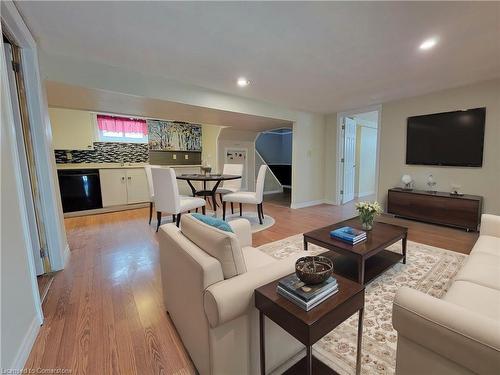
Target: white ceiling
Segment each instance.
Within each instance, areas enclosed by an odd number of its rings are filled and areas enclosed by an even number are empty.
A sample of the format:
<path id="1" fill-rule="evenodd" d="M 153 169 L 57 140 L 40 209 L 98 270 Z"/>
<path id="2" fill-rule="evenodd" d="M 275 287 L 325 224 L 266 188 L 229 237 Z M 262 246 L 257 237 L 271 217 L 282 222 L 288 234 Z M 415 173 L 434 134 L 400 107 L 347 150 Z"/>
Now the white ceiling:
<path id="1" fill-rule="evenodd" d="M 228 93 L 257 99 L 297 109 L 326 113 L 358 107 L 425 93 L 500 76 L 500 2 L 481 3 L 475 2 L 313 2 L 81 2 L 15 2 L 43 50 L 50 54 L 59 54 L 129 68 Z M 433 35 L 440 39 L 434 50 L 423 52 L 417 48 L 423 40 Z M 240 74 L 246 76 L 252 84 L 242 90 L 234 82 Z"/>

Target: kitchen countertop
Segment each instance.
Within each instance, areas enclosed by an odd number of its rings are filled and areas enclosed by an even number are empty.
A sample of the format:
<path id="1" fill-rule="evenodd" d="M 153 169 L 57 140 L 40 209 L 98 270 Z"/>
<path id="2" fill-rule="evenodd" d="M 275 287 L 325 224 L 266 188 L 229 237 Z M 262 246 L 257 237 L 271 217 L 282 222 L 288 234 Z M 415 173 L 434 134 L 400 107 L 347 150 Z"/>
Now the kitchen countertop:
<path id="1" fill-rule="evenodd" d="M 84 169 L 120 169 L 141 168 L 145 168 L 143 167 L 149 164 L 145 163 L 92 163 L 57 163 L 55 167 L 59 170 Z M 201 167 L 201 165 L 165 165 L 166 167 L 183 168 Z"/>

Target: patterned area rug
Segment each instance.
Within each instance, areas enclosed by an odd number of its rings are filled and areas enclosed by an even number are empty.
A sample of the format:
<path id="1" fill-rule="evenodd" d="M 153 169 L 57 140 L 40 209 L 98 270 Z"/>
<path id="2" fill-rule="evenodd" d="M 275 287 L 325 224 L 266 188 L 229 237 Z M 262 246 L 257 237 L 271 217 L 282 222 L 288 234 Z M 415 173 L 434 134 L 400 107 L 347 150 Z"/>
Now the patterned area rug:
<path id="1" fill-rule="evenodd" d="M 461 267 L 466 257 L 462 254 L 414 242 L 407 241 L 407 265 L 397 264 L 367 285 L 366 289 L 362 355 L 362 374 L 393 374 L 395 369 L 397 334 L 392 325 L 392 303 L 397 289 L 402 286 L 408 286 L 438 298 L 442 297 L 446 292 L 453 278 Z M 340 325 L 333 331 L 316 343 L 313 348 L 315 355 L 332 368 L 341 374 L 354 374 L 356 358 L 357 322 L 358 318 L 356 314 Z M 277 259 L 281 259 L 303 249 L 303 235 L 297 235 L 285 239 L 264 245 L 258 248 Z M 323 248 L 309 244 L 310 251 L 317 253 L 324 252 Z M 401 253 L 401 242 L 389 247 L 389 249 Z"/>

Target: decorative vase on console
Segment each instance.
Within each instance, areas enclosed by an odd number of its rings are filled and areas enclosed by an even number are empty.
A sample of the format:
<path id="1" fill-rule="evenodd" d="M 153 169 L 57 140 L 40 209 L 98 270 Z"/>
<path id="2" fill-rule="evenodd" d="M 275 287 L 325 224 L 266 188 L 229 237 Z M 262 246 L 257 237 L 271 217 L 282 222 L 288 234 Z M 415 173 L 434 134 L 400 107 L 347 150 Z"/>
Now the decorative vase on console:
<path id="1" fill-rule="evenodd" d="M 375 201 L 376 202 L 360 202 L 356 203 L 356 210 L 358 211 L 360 220 L 362 224 L 362 228 L 367 231 L 372 230 L 375 217 L 381 213 L 382 213 L 382 209 L 379 203 Z"/>
<path id="2" fill-rule="evenodd" d="M 432 174 L 431 173 L 428 177 L 427 184 L 429 188 L 428 192 L 429 191 L 431 193 L 436 193 L 435 187 L 437 183 L 436 183 Z"/>
<path id="3" fill-rule="evenodd" d="M 403 183 L 403 189 L 411 191 L 412 190 L 413 180 L 411 176 L 407 174 L 404 174 L 401 179 Z"/>

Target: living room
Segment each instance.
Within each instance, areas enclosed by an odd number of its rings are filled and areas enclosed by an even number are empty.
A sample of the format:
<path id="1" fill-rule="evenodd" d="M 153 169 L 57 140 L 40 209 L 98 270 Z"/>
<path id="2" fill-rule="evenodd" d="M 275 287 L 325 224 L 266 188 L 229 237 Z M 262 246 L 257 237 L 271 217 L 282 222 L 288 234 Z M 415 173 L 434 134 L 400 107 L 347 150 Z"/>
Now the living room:
<path id="1" fill-rule="evenodd" d="M 248 3 L 2 2 L 3 48 L 12 48 L 13 68 L 2 62 L 2 107 L 15 109 L 2 113 L 2 191 L 2 287 L 2 369 L 40 369 L 94 373 L 280 373 L 292 365 L 324 366 L 339 373 L 494 373 L 499 364 L 498 319 L 500 312 L 499 272 L 500 202 L 500 156 L 497 145 L 500 138 L 500 8 L 498 3 Z M 236 150 L 247 175 L 237 173 L 246 187 L 203 203 L 210 217 L 225 218 L 233 234 L 223 236 L 239 243 L 232 256 L 242 256 L 245 266 L 235 263 L 235 274 L 220 266 L 216 239 L 207 224 L 195 222 L 194 208 L 178 213 L 179 227 L 170 223 L 172 214 L 148 194 L 140 206 L 64 217 L 54 150 L 54 126 L 49 107 L 152 121 L 170 121 L 202 126 L 200 158 L 189 173 L 208 180 L 209 191 L 222 178 L 227 156 Z M 276 295 L 276 289 L 259 289 L 294 272 L 298 257 L 324 255 L 326 250 L 350 257 L 351 263 L 333 259 L 333 274 L 338 282 L 338 294 L 306 313 Z M 343 118 L 369 112 L 378 113 L 376 149 L 373 159 L 374 190 L 344 200 L 346 143 Z M 262 180 L 256 163 L 255 146 L 258 133 L 283 129 L 291 135 L 291 195 L 285 199 L 258 193 Z M 270 299 L 278 311 L 282 306 L 308 329 L 322 335 L 314 343 L 292 335 L 299 325 L 287 326 L 267 308 Z M 330 244 L 329 232 L 345 225 L 365 231 L 368 237 L 362 245 Z M 46 293 L 40 293 L 35 271 L 35 239 L 45 246 L 50 267 Z M 379 202 L 382 210 L 371 230 L 360 222 L 361 201 Z M 457 150 L 454 137 L 465 118 L 471 118 L 474 130 L 466 134 L 468 152 Z M 411 159 L 408 147 L 417 138 L 415 151 L 424 150 L 433 138 L 441 140 L 428 160 Z M 389 254 L 381 270 L 353 250 L 358 245 L 371 253 Z M 141 165 L 80 165 L 80 169 L 147 169 L 151 159 Z M 410 133 L 437 123 L 458 125 L 444 134 Z M 221 271 L 204 273 L 187 266 L 185 254 L 192 254 L 202 268 L 211 264 Z M 353 310 L 335 328 L 327 311 Z M 32 145 L 23 144 L 20 123 L 29 119 Z M 419 314 L 450 328 L 419 326 Z M 26 95 L 13 105 L 17 88 L 24 79 Z M 326 322 L 321 329 L 307 320 L 323 314 Z M 259 311 L 267 316 L 263 336 L 259 324 Z M 32 197 L 29 183 L 38 187 L 38 197 Z M 159 169 L 180 168 L 178 160 Z M 191 281 L 207 282 L 200 292 Z M 340 299 L 358 301 L 347 307 Z M 460 162 L 444 158 L 447 151 Z M 203 177 L 202 166 L 213 170 Z M 434 344 L 421 335 L 435 336 Z"/>

